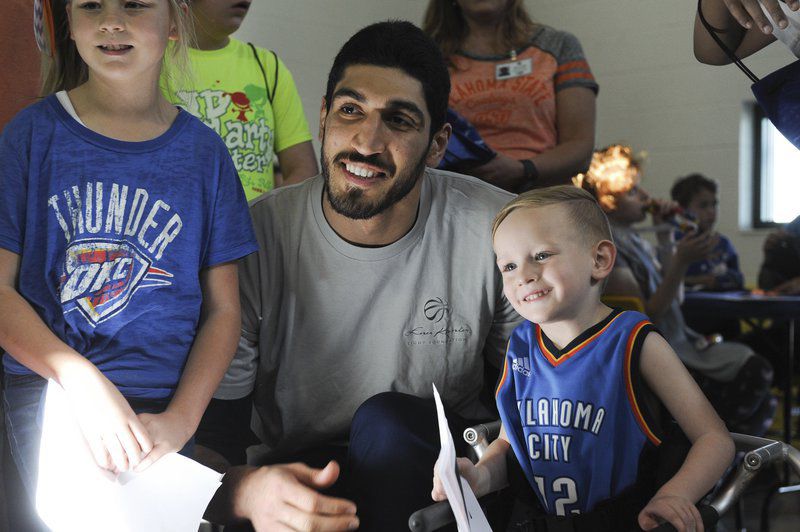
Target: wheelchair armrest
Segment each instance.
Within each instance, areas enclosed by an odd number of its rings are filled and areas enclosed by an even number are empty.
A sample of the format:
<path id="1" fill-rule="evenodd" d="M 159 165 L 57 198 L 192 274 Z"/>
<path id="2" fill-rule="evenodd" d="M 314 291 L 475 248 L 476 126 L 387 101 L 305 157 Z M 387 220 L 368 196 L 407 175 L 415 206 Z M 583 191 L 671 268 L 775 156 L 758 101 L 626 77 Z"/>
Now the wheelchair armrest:
<path id="1" fill-rule="evenodd" d="M 410 517 L 408 523 L 409 529 L 413 532 L 431 532 L 454 522 L 455 518 L 450 505 L 448 501 L 441 501 L 414 512 Z"/>
<path id="2" fill-rule="evenodd" d="M 469 427 L 464 431 L 463 436 L 465 442 L 471 446 L 478 461 L 482 456 L 489 444 L 499 436 L 501 425 L 501 420 L 494 420 L 496 421 L 476 425 Z"/>
<path id="3" fill-rule="evenodd" d="M 743 460 L 716 493 L 709 503 L 720 515 L 725 513 L 738 499 L 756 475 L 760 472 L 762 468 L 771 463 L 788 463 L 796 473 L 800 475 L 800 452 L 790 445 L 777 441 L 743 434 L 731 433 L 737 450 L 746 452 Z"/>

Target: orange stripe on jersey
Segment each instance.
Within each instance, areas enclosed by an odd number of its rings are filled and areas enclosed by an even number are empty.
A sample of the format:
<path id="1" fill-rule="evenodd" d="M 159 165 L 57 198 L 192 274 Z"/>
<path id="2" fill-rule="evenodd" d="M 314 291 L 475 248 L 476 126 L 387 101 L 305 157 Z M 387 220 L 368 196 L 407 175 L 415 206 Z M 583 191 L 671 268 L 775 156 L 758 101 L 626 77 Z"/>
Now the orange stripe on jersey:
<path id="1" fill-rule="evenodd" d="M 661 440 L 655 435 L 646 422 L 636 399 L 633 388 L 631 361 L 632 363 L 633 346 L 639 333 L 642 328 L 651 322 L 643 320 L 634 327 L 629 337 L 626 348 L 624 369 L 625 371 L 625 380 L 627 395 L 633 411 L 634 416 L 642 431 L 651 442 L 657 446 L 661 444 Z"/>
<path id="2" fill-rule="evenodd" d="M 499 393 L 506 381 L 508 376 L 508 350 L 510 347 L 510 339 L 507 345 L 506 353 L 504 359 L 503 372 L 495 392 L 495 397 L 496 399 Z"/>
<path id="3" fill-rule="evenodd" d="M 554 81 L 555 85 L 556 85 L 575 79 L 585 79 L 594 81 L 594 78 L 592 74 L 587 72 L 575 72 L 577 73 L 559 74 L 556 75 Z"/>
<path id="4" fill-rule="evenodd" d="M 588 72 L 590 69 L 587 61 L 583 60 L 576 60 L 559 65 L 556 70 L 557 73 L 575 69 L 582 69 Z"/>
<path id="5" fill-rule="evenodd" d="M 553 366 L 557 366 L 573 356 L 609 328 L 614 321 L 620 317 L 623 313 L 620 313 L 607 323 L 604 327 L 588 338 L 567 352 L 563 353 L 560 357 L 556 357 L 549 351 L 544 343 L 540 326 L 536 325 L 536 334 L 539 347 L 544 356 Z"/>

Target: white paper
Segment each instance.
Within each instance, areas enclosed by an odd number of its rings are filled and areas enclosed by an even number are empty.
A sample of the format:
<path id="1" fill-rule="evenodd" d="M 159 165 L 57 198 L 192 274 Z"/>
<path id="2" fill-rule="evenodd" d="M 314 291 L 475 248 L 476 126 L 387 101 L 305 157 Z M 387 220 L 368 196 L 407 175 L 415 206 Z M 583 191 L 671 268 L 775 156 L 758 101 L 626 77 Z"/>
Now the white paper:
<path id="1" fill-rule="evenodd" d="M 437 410 L 441 447 L 440 453 L 434 467 L 437 474 L 441 480 L 456 521 L 459 532 L 492 532 L 488 522 L 468 482 L 457 473 L 455 448 L 444 411 L 440 395 L 434 383 L 433 392 Z"/>
<path id="2" fill-rule="evenodd" d="M 137 531 L 196 532 L 207 504 L 221 484 L 221 474 L 176 453 L 170 453 L 141 473 L 123 473 L 115 480 L 110 479 L 98 468 L 70 410 L 65 392 L 58 384 L 51 380 L 48 385 L 45 402 L 36 499 L 37 511 L 46 524 L 55 531 L 98 531 L 132 532 Z"/>

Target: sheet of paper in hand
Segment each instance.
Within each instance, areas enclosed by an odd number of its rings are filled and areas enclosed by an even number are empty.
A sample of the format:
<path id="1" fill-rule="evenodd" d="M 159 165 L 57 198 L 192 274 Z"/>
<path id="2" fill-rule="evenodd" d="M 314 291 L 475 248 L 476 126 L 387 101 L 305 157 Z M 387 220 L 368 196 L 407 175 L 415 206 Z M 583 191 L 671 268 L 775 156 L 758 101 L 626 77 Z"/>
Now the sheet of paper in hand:
<path id="1" fill-rule="evenodd" d="M 45 400 L 36 502 L 37 511 L 46 524 L 56 532 L 68 531 L 95 532 L 112 530 L 119 532 L 147 531 L 196 532 L 207 504 L 220 485 L 222 475 L 176 453 L 167 454 L 142 473 L 125 473 L 112 480 L 97 467 L 69 406 L 65 390 L 52 380 L 48 384 Z"/>
<path id="2" fill-rule="evenodd" d="M 434 467 L 437 474 L 441 480 L 455 517 L 459 532 L 492 532 L 488 522 L 469 484 L 459 475 L 457 471 L 455 446 L 450 431 L 439 392 L 434 383 L 433 392 L 437 410 L 438 422 L 441 444 L 441 450 Z"/>

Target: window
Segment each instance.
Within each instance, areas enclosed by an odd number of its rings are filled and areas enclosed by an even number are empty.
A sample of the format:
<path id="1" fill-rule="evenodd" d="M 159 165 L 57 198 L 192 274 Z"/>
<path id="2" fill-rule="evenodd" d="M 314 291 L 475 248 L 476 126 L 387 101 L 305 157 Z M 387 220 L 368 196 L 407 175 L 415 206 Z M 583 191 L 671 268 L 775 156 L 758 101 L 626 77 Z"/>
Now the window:
<path id="1" fill-rule="evenodd" d="M 797 198 L 800 197 L 800 151 L 788 141 L 780 133 L 764 115 L 760 107 L 755 105 L 753 109 L 754 125 L 753 129 L 754 137 L 752 216 L 752 227 L 767 227 L 791 221 L 800 214 Z"/>

